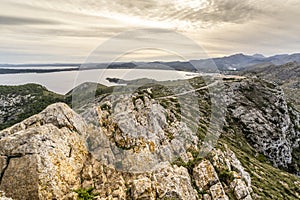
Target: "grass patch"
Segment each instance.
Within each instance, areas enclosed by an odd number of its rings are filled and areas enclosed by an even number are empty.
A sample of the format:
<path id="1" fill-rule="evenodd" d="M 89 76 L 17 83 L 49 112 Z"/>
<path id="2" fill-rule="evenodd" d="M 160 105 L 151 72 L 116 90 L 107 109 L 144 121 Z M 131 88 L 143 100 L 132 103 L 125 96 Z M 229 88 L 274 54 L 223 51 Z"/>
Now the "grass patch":
<path id="1" fill-rule="evenodd" d="M 89 188 L 81 188 L 73 191 L 76 192 L 78 195 L 78 200 L 92 200 L 100 194 L 96 193 L 93 192 L 95 188 L 91 187 Z"/>

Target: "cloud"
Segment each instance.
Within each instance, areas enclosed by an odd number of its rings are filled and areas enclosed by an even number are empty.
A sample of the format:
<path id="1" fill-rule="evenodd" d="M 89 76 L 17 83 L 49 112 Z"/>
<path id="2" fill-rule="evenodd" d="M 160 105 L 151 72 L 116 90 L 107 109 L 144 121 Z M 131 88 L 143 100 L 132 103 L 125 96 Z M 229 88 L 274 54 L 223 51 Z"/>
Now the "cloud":
<path id="1" fill-rule="evenodd" d="M 265 12 L 264 7 L 267 6 L 266 1 L 248 0 L 225 0 L 166 0 L 162 1 L 158 0 L 150 0 L 146 1 L 140 0 L 88 0 L 66 0 L 62 1 L 58 0 L 47 1 L 47 5 L 44 0 L 26 0 L 24 4 L 43 9 L 49 9 L 63 12 L 106 17 L 125 22 L 141 26 L 169 26 L 173 28 L 184 29 L 190 28 L 196 30 L 201 28 L 214 26 L 220 23 L 243 23 L 257 17 Z"/>
<path id="2" fill-rule="evenodd" d="M 0 14 L 0 25 L 38 25 L 36 24 L 43 25 L 50 25 L 59 24 L 59 22 L 53 20 L 39 19 L 33 18 L 21 17 L 5 16 L 1 16 Z"/>
<path id="3" fill-rule="evenodd" d="M 111 12 L 120 14 L 121 13 L 134 17 L 155 21 L 167 22 L 180 29 L 192 28 L 195 30 L 206 27 L 214 26 L 220 23 L 244 23 L 260 15 L 264 12 L 262 4 L 257 1 L 251 0 L 226 0 L 228 1 L 220 0 L 192 0 L 188 1 L 184 0 L 173 0 L 157 1 L 153 0 L 149 1 L 133 0 L 129 1 L 119 0 L 112 1 L 102 0 L 103 4 L 102 7 L 104 7 Z"/>
<path id="4" fill-rule="evenodd" d="M 119 33 L 137 28 L 159 28 L 177 31 L 191 38 L 205 49 L 211 56 L 222 56 L 237 52 L 252 53 L 258 52 L 268 55 L 282 52 L 286 53 L 299 51 L 300 47 L 299 37 L 300 33 L 300 25 L 298 27 L 300 0 L 286 0 L 283 4 L 281 0 L 194 0 L 107 0 L 29 0 L 23 1 L 1 0 L 0 15 L 1 34 L 0 39 L 0 63 L 12 62 L 82 62 L 90 52 L 103 42 Z M 183 49 L 190 54 L 190 59 L 197 59 L 202 56 L 190 46 L 181 41 L 177 41 L 166 37 L 165 42 L 169 44 L 174 43 L 174 47 Z M 132 35 L 119 42 L 125 42 L 132 45 L 138 40 L 158 42 L 160 38 L 146 36 Z M 107 51 L 107 57 L 119 48 L 117 43 L 116 46 Z"/>

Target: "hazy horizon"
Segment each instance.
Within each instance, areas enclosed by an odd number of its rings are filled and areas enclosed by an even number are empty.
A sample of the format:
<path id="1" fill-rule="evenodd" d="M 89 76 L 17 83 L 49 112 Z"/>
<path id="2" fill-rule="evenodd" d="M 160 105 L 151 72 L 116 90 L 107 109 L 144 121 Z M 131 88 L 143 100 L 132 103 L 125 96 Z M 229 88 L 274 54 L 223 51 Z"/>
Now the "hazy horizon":
<path id="1" fill-rule="evenodd" d="M 144 63 L 151 62 L 187 62 L 193 60 L 195 59 L 189 59 L 191 60 L 148 60 L 142 61 L 144 60 L 134 61 L 136 60 L 126 61 L 121 61 L 113 62 L 115 61 L 109 62 L 111 61 L 103 62 L 90 63 L 68 62 L 56 62 L 50 63 L 52 62 L 46 63 L 0 63 L 0 66 L 11 65 L 17 65 L 15 66 L 22 65 L 40 65 L 44 66 L 51 65 L 57 66 L 62 65 L 67 65 L 65 66 L 72 65 L 93 64 L 98 64 L 117 63 L 131 63 L 129 62 L 136 63 L 141 63 L 146 62 Z M 256 53 L 251 55 L 242 53 L 235 53 L 233 54 L 216 57 L 212 57 L 211 59 L 227 57 L 236 55 L 241 54 L 245 55 L 246 56 L 250 56 L 261 55 L 267 58 L 275 56 L 283 55 L 287 55 L 300 54 L 300 52 L 292 52 L 294 53 L 279 54 L 269 55 L 265 55 L 260 53 Z M 194 60 L 204 60 L 207 58 L 198 58 Z"/>

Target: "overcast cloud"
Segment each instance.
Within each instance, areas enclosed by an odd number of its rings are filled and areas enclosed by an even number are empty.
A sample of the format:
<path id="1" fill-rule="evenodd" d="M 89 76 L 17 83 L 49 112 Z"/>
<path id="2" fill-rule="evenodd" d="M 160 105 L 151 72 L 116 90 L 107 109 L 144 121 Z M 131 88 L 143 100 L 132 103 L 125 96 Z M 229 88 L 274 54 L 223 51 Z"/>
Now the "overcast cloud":
<path id="1" fill-rule="evenodd" d="M 280 0 L 195 0 L 112 0 L 25 0 L 1 0 L 0 7 L 0 25 L 1 29 L 0 42 L 0 63 L 33 63 L 84 62 L 87 57 L 98 45 L 122 32 L 139 28 L 156 28 L 173 30 L 190 38 L 203 47 L 210 57 L 221 56 L 241 52 L 247 54 L 261 53 L 267 55 L 299 52 L 300 46 L 300 28 L 299 24 L 300 14 L 300 0 L 288 0 L 284 2 Z M 132 53 L 132 56 L 126 54 L 126 60 L 152 60 L 175 59 L 172 56 L 151 51 L 143 51 L 144 53 Z M 204 56 L 201 53 L 180 41 L 172 41 L 189 53 L 188 59 L 198 59 Z M 153 40 L 158 41 L 165 38 L 150 38 L 133 35 L 125 40 L 129 43 L 133 43 L 138 40 Z M 113 53 L 113 48 L 108 53 Z M 102 61 L 106 61 L 104 56 Z"/>

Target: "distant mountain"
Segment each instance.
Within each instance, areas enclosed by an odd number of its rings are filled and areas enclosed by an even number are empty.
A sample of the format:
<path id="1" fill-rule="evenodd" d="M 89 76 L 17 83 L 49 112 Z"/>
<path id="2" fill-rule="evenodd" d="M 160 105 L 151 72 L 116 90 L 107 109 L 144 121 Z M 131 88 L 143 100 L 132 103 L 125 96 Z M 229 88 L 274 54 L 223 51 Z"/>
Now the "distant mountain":
<path id="1" fill-rule="evenodd" d="M 277 55 L 266 58 L 266 62 L 270 62 L 276 65 L 281 65 L 291 62 L 300 62 L 300 53 L 296 53 L 296 54 L 289 55 L 287 54 Z"/>
<path id="2" fill-rule="evenodd" d="M 272 81 L 273 82 L 277 82 L 275 83 L 281 84 L 288 81 L 290 82 L 292 79 L 296 81 L 296 80 L 300 82 L 300 80 L 298 80 L 300 76 L 300 63 L 294 62 L 290 62 L 282 65 L 268 64 L 263 64 L 257 65 L 247 69 L 243 69 L 243 73 L 250 73 Z"/>
<path id="3" fill-rule="evenodd" d="M 264 57 L 263 55 L 259 54 L 255 54 L 251 56 L 242 54 L 237 54 L 225 57 L 219 58 L 213 58 L 212 60 L 215 64 L 219 70 L 224 71 L 230 70 L 231 71 L 240 70 L 245 68 L 249 68 L 255 66 L 259 64 L 269 64 L 280 65 L 285 64 L 291 62 L 300 62 L 300 53 L 296 54 L 289 55 L 287 54 L 281 55 L 277 55 L 269 57 Z M 208 62 L 208 60 L 199 60 L 197 61 L 193 61 L 195 62 L 200 66 L 204 67 Z"/>
<path id="4" fill-rule="evenodd" d="M 6 64 L 0 65 L 0 74 L 23 73 L 47 73 L 61 71 L 85 70 L 92 69 L 132 69 L 136 68 L 141 69 L 169 69 L 183 71 L 189 71 L 193 72 L 197 71 L 206 72 L 229 71 L 236 71 L 257 66 L 257 65 L 266 64 L 282 65 L 291 62 L 300 62 L 300 53 L 292 54 L 291 55 L 285 54 L 266 57 L 262 54 L 246 55 L 241 53 L 232 55 L 218 58 L 205 59 L 193 60 L 183 62 L 179 61 L 164 62 L 160 61 L 150 62 L 124 62 L 102 63 L 96 63 L 74 64 L 42 64 L 44 65 L 36 64 L 16 65 L 12 65 Z M 72 68 L 64 69 L 42 69 L 47 66 L 56 67 L 69 66 L 73 66 Z M 17 69 L 17 67 L 27 67 L 27 69 Z M 28 67 L 41 67 L 39 68 L 29 69 Z M 14 69 L 9 69 L 6 67 L 14 67 Z"/>
<path id="5" fill-rule="evenodd" d="M 265 58 L 265 56 L 261 54 L 254 54 L 253 57 L 258 58 Z"/>
<path id="6" fill-rule="evenodd" d="M 229 57 L 217 58 L 213 59 L 213 60 L 220 71 L 221 70 L 238 70 L 244 67 L 248 67 L 248 66 L 263 62 L 263 58 L 259 58 L 242 54 L 234 54 L 236 55 L 227 56 Z"/>
<path id="7" fill-rule="evenodd" d="M 300 53 L 296 54 L 288 55 L 289 54 L 270 56 L 272 57 L 266 57 L 261 54 L 247 55 L 241 54 L 236 54 L 228 56 L 217 58 L 208 59 L 192 60 L 188 62 L 172 61 L 174 62 L 153 62 L 147 63 L 147 68 L 151 68 L 166 69 L 166 67 L 162 68 L 161 66 L 166 66 L 171 68 L 175 70 L 188 71 L 216 72 L 217 70 L 224 71 L 235 71 L 244 69 L 263 64 L 269 64 L 280 65 L 285 64 L 291 62 L 300 62 Z M 139 63 L 136 67 L 140 67 Z"/>
<path id="8" fill-rule="evenodd" d="M 55 72 L 70 71 L 75 71 L 79 70 L 79 67 L 61 68 L 54 69 L 49 69 L 41 67 L 40 69 L 22 69 L 20 68 L 22 67 L 18 68 L 17 67 L 13 69 L 9 68 L 0 68 L 0 74 L 8 74 L 31 73 L 51 73 Z"/>

